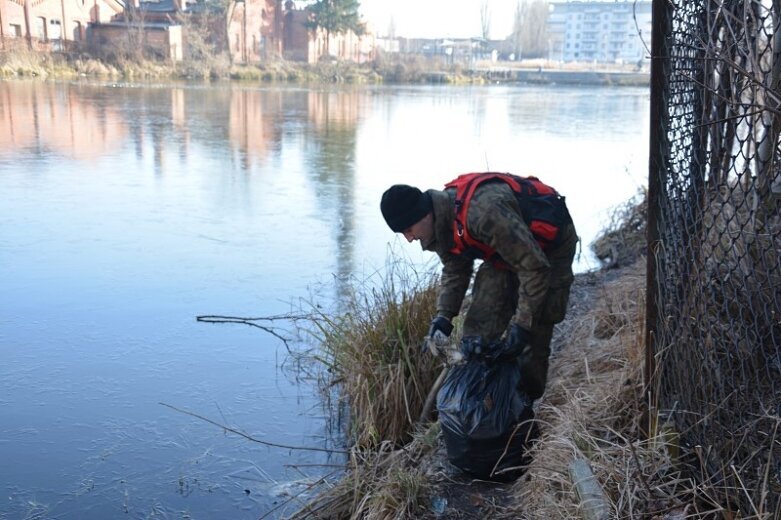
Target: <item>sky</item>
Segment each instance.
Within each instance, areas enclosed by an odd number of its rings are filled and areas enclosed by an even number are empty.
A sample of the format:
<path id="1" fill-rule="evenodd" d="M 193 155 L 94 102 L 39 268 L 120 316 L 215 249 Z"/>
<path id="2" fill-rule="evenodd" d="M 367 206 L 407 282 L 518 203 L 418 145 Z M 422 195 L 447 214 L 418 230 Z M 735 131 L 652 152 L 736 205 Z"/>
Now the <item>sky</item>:
<path id="1" fill-rule="evenodd" d="M 490 17 L 491 39 L 503 39 L 510 34 L 517 0 L 360 0 L 360 10 L 365 21 L 369 23 L 377 35 L 386 35 L 392 19 L 395 23 L 396 36 L 412 38 L 435 38 L 446 37 L 457 38 L 481 36 L 481 9 L 483 1 L 487 2 Z"/>

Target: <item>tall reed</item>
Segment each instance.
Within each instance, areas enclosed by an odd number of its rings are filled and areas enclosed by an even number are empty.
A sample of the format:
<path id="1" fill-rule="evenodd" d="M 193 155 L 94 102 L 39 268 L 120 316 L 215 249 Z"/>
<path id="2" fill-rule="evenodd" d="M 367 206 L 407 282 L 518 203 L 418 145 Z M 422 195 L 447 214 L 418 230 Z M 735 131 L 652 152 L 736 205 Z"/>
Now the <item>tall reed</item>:
<path id="1" fill-rule="evenodd" d="M 377 284 L 374 280 L 352 284 L 342 297 L 339 311 L 333 314 L 316 307 L 312 319 L 321 348 L 316 357 L 327 367 L 326 386 L 339 385 L 340 398 L 347 401 L 350 416 L 348 434 L 351 441 L 361 448 L 374 447 L 385 440 L 400 445 L 410 440 L 413 428 L 440 368 L 436 359 L 422 351 L 422 342 L 435 311 L 438 278 L 431 272 L 418 272 L 407 262 L 392 260 Z"/>

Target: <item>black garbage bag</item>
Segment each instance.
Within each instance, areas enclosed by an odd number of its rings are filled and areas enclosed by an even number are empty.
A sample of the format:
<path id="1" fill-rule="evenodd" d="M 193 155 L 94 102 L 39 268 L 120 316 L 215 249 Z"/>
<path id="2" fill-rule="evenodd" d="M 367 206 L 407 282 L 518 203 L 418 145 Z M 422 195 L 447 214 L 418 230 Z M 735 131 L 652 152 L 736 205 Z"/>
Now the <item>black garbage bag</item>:
<path id="1" fill-rule="evenodd" d="M 478 478 L 505 481 L 517 478 L 520 474 L 520 470 L 504 471 L 527 463 L 525 456 L 529 442 L 537 436 L 531 399 L 519 388 L 520 372 L 516 359 L 501 361 L 472 360 L 452 367 L 437 395 L 437 408 L 449 461 L 464 471 Z"/>

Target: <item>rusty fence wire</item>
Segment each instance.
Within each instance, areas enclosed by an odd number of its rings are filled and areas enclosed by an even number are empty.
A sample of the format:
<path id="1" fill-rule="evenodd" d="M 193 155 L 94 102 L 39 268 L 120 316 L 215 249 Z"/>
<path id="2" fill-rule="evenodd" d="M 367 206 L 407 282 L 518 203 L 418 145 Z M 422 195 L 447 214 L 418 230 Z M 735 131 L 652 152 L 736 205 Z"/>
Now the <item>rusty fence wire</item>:
<path id="1" fill-rule="evenodd" d="M 691 468 L 703 483 L 716 494 L 713 501 L 748 518 L 781 518 L 781 220 L 779 213 L 781 190 L 781 1 L 654 0 L 654 25 L 652 37 L 651 150 L 649 185 L 649 350 L 648 367 L 655 375 L 651 398 L 662 419 L 674 425 Z"/>

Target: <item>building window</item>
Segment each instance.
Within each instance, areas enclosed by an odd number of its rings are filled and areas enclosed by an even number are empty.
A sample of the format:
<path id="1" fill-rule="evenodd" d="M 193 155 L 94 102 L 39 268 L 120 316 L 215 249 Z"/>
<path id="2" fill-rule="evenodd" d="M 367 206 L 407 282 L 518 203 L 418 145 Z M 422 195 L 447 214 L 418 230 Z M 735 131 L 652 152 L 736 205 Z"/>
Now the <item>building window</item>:
<path id="1" fill-rule="evenodd" d="M 22 37 L 22 32 L 21 25 L 19 24 L 10 24 L 10 35 L 11 37 L 20 38 Z"/>
<path id="2" fill-rule="evenodd" d="M 35 21 L 34 36 L 40 40 L 45 41 L 46 39 L 46 21 L 44 17 L 38 17 Z"/>
<path id="3" fill-rule="evenodd" d="M 60 20 L 49 20 L 49 35 L 48 33 L 49 39 L 52 43 L 52 50 L 57 51 L 62 51 L 62 28 Z"/>
<path id="4" fill-rule="evenodd" d="M 73 31 L 73 40 L 76 41 L 81 41 L 82 39 L 82 31 L 81 22 L 76 21 Z"/>

